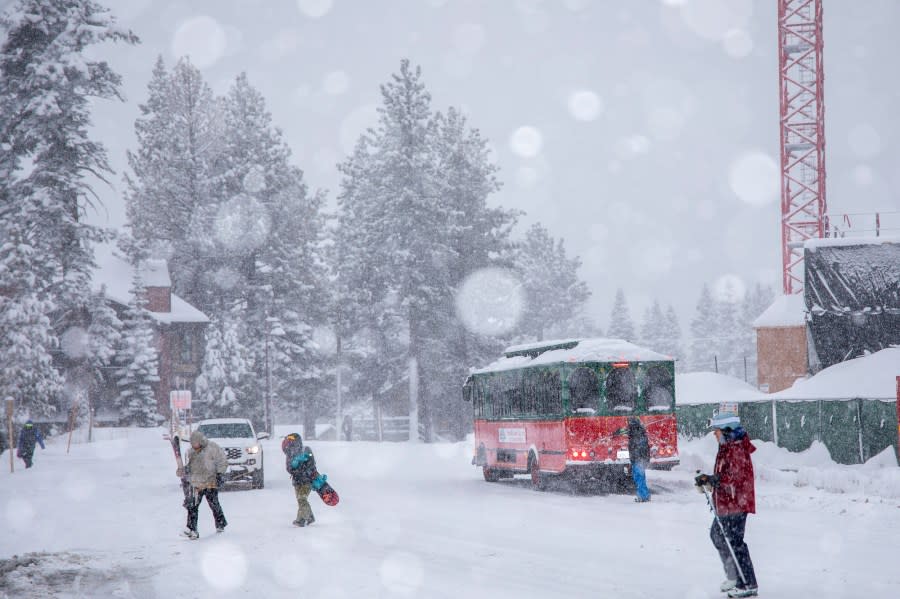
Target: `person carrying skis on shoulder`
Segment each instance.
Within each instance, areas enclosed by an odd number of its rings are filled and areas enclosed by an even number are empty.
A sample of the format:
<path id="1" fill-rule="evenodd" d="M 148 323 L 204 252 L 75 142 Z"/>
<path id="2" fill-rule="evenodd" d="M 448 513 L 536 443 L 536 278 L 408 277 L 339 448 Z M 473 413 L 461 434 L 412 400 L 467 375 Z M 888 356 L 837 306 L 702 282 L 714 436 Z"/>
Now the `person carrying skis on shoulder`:
<path id="1" fill-rule="evenodd" d="M 646 431 L 637 417 L 628 417 L 627 426 L 629 455 L 633 479 L 636 487 L 635 503 L 649 502 L 651 495 L 646 482 L 646 469 L 650 460 L 650 449 Z"/>
<path id="2" fill-rule="evenodd" d="M 720 588 L 732 598 L 756 596 L 758 592 L 757 580 L 748 547 L 744 541 L 744 535 L 747 515 L 755 512 L 754 472 L 751 455 L 756 449 L 741 426 L 738 414 L 719 411 L 715 413 L 710 422 L 718 444 L 713 475 L 701 474 L 694 479 L 699 491 L 711 490 L 714 515 L 710 536 L 723 564 L 726 577 Z"/>
<path id="3" fill-rule="evenodd" d="M 21 430 L 19 435 L 16 455 L 24 461 L 26 469 L 32 467 L 33 463 L 33 456 L 36 444 L 40 444 L 42 450 L 45 450 L 44 440 L 38 428 L 34 426 L 33 420 L 28 419 Z"/>
<path id="4" fill-rule="evenodd" d="M 315 520 L 308 498 L 313 487 L 313 483 L 318 475 L 313 452 L 308 446 L 304 446 L 301 435 L 297 433 L 291 433 L 285 437 L 282 443 L 282 448 L 285 455 L 286 470 L 291 476 L 298 508 L 296 519 L 292 522 L 295 526 L 304 527 L 312 524 Z"/>
<path id="5" fill-rule="evenodd" d="M 190 539 L 199 538 L 197 527 L 199 508 L 203 498 L 205 497 L 214 517 L 216 532 L 224 532 L 227 522 L 218 498 L 218 490 L 224 483 L 224 475 L 227 470 L 227 459 L 221 447 L 213 441 L 209 441 L 201 431 L 193 431 L 190 437 L 191 449 L 187 452 L 184 469 L 175 473 L 179 476 L 186 476 L 193 490 L 193 500 L 188 506 L 188 524 L 182 534 Z"/>

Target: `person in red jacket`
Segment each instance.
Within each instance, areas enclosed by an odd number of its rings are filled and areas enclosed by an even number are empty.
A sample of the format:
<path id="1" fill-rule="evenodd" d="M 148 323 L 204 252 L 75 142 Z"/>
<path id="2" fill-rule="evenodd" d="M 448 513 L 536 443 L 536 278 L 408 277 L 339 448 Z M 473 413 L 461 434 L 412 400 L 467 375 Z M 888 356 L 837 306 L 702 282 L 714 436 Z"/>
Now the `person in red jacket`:
<path id="1" fill-rule="evenodd" d="M 718 446 L 713 475 L 701 474 L 695 478 L 696 486 L 711 488 L 716 518 L 712 523 L 710 537 L 720 556 L 727 577 L 721 586 L 721 591 L 727 591 L 729 597 L 749 597 L 758 595 L 758 585 L 748 547 L 744 541 L 744 535 L 747 515 L 755 512 L 754 472 L 751 456 L 755 449 L 746 432 L 740 425 L 739 417 L 733 413 L 716 413 L 710 423 L 718 442 Z"/>

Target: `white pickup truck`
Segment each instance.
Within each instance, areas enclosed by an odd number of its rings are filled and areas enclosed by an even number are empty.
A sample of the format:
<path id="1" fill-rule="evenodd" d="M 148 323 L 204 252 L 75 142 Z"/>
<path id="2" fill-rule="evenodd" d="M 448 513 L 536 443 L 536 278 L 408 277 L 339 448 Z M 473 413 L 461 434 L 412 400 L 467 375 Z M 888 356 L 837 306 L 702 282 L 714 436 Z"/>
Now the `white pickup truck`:
<path id="1" fill-rule="evenodd" d="M 202 432 L 208 439 L 213 441 L 223 449 L 228 461 L 228 469 L 225 475 L 225 483 L 242 483 L 249 484 L 250 488 L 259 489 L 264 488 L 264 472 L 263 447 L 258 441 L 270 437 L 267 432 L 256 433 L 250 420 L 238 418 L 205 419 L 197 423 L 196 429 Z"/>

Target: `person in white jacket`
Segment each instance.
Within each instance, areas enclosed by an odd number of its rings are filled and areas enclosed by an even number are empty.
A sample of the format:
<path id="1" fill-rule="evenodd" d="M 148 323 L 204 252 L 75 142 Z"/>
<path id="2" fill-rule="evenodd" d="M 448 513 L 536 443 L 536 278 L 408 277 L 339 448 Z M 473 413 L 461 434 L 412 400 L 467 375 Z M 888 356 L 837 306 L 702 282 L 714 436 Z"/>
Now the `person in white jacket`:
<path id="1" fill-rule="evenodd" d="M 224 475 L 227 470 L 227 460 L 224 452 L 218 444 L 208 440 L 202 432 L 194 431 L 190 437 L 191 448 L 187 453 L 184 469 L 177 472 L 178 476 L 187 476 L 193 491 L 193 499 L 188 506 L 188 524 L 182 534 L 190 539 L 199 539 L 197 527 L 199 507 L 204 496 L 205 497 L 214 517 L 216 532 L 221 533 L 228 524 L 218 498 L 218 490 L 224 482 Z"/>

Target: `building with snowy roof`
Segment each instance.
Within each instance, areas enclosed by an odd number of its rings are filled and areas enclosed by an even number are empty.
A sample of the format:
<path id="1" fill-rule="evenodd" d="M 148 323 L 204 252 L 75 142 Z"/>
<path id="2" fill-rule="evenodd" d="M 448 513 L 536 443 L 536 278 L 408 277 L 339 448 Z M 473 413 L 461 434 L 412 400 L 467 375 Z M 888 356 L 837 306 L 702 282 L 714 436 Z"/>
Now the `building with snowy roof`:
<path id="1" fill-rule="evenodd" d="M 202 312 L 172 292 L 172 286 L 166 261 L 161 259 L 149 259 L 141 263 L 138 274 L 144 290 L 147 310 L 154 326 L 154 343 L 158 358 L 158 381 L 154 386 L 158 410 L 161 416 L 168 417 L 170 392 L 174 390 L 194 390 L 195 381 L 200 371 L 205 343 L 205 331 L 210 319 Z M 135 279 L 135 268 L 110 246 L 99 246 L 95 251 L 96 265 L 92 279 L 92 291 L 103 295 L 121 319 L 126 309 L 133 301 L 132 284 Z M 103 381 L 84 381 L 90 391 L 90 399 L 95 411 L 95 418 L 100 421 L 116 422 L 120 419 L 114 407 L 117 391 L 115 376 L 105 376 Z M 67 372 L 67 378 L 71 381 L 77 374 Z"/>

